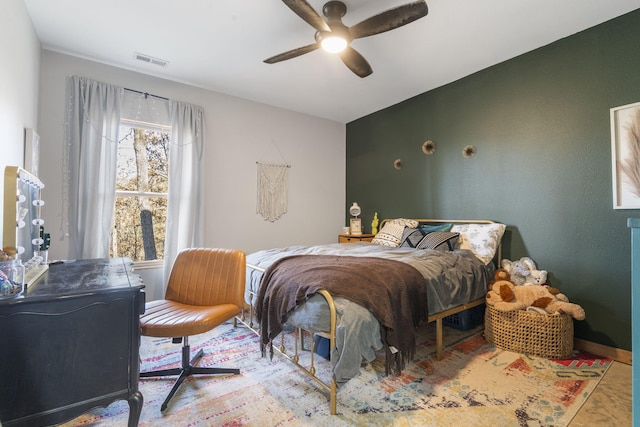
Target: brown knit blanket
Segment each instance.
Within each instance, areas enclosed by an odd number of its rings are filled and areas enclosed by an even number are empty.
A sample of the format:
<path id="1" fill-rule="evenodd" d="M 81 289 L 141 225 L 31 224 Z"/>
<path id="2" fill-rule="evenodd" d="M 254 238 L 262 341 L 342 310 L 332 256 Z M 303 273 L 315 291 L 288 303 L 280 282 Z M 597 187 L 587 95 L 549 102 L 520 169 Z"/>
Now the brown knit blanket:
<path id="1" fill-rule="evenodd" d="M 386 359 L 386 371 L 399 375 L 408 360 L 412 360 L 415 350 L 415 327 L 428 319 L 427 293 L 424 278 L 414 267 L 398 261 L 380 258 L 324 255 L 300 255 L 285 257 L 275 262 L 264 271 L 256 302 L 256 314 L 260 327 L 262 352 L 282 330 L 291 312 L 319 290 L 324 288 L 335 297 L 343 297 L 368 309 L 379 320 Z"/>

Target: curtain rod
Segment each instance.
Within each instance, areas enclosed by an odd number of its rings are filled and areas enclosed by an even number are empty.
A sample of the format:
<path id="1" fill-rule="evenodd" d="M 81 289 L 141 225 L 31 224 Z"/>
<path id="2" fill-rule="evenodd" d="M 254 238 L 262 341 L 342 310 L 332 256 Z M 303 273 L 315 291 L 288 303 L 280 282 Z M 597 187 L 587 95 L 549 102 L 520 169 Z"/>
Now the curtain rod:
<path id="1" fill-rule="evenodd" d="M 287 168 L 291 168 L 291 165 L 287 164 L 283 165 L 270 163 L 265 163 L 257 161 L 256 160 L 256 164 L 261 164 L 269 166 L 286 166 Z"/>
<path id="2" fill-rule="evenodd" d="M 124 88 L 125 90 L 136 93 L 144 95 L 145 99 L 149 96 L 164 100 L 169 100 L 168 98 L 155 95 L 146 92 L 142 92 L 140 91 L 127 88 Z"/>

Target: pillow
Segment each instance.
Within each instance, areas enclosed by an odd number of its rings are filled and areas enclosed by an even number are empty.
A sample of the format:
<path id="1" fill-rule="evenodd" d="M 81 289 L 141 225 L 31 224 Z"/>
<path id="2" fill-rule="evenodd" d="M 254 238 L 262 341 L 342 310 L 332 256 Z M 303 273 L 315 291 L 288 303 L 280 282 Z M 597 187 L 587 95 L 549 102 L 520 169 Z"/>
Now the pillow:
<path id="1" fill-rule="evenodd" d="M 456 244 L 460 233 L 454 232 L 449 232 L 435 231 L 427 234 L 424 237 L 417 245 L 417 249 L 435 249 L 448 251 L 452 251 L 456 248 Z"/>
<path id="2" fill-rule="evenodd" d="M 452 228 L 452 224 L 439 224 L 441 225 L 426 226 L 422 226 L 418 228 L 412 228 L 406 227 L 402 235 L 400 247 L 405 247 L 416 248 L 420 242 L 428 233 L 436 231 L 448 231 Z"/>
<path id="3" fill-rule="evenodd" d="M 424 229 L 430 231 L 450 231 L 453 225 L 454 224 L 448 223 L 443 223 L 445 224 L 431 225 L 424 225 L 419 228 Z"/>
<path id="4" fill-rule="evenodd" d="M 460 234 L 458 241 L 460 249 L 470 250 L 477 258 L 484 262 L 485 265 L 491 262 L 495 254 L 505 230 L 506 226 L 502 224 L 493 223 L 495 224 L 455 224 L 451 229 L 452 232 L 456 232 Z"/>
<path id="5" fill-rule="evenodd" d="M 403 234 L 405 227 L 404 225 L 399 224 L 391 222 L 387 222 L 382 228 L 375 236 L 372 240 L 371 243 L 383 246 L 386 246 L 396 248 L 400 245 Z"/>
<path id="6" fill-rule="evenodd" d="M 398 218 L 390 221 L 390 223 L 397 224 L 408 227 L 413 228 L 414 228 L 418 227 L 419 223 L 417 220 L 406 219 L 402 218 Z"/>
<path id="7" fill-rule="evenodd" d="M 416 248 L 420 241 L 430 232 L 426 229 L 420 228 L 413 228 L 405 227 L 401 240 L 400 247 Z"/>
<path id="8" fill-rule="evenodd" d="M 376 235 L 372 240 L 372 243 L 384 246 L 394 247 L 395 248 L 399 247 L 402 240 L 403 234 L 405 227 L 409 227 L 414 228 L 418 226 L 418 221 L 409 219 L 399 218 L 388 221 Z"/>

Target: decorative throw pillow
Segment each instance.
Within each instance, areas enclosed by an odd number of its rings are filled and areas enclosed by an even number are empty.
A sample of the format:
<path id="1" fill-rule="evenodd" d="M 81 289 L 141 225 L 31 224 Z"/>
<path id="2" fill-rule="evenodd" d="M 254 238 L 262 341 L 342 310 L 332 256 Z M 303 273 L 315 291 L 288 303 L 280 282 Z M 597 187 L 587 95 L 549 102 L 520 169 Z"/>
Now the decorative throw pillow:
<path id="1" fill-rule="evenodd" d="M 400 247 L 405 247 L 416 248 L 419 242 L 423 239 L 425 235 L 431 232 L 438 231 L 450 231 L 452 224 L 446 223 L 448 224 L 443 224 L 428 226 L 421 226 L 418 228 L 412 228 L 406 227 L 403 233 L 401 241 Z"/>
<path id="2" fill-rule="evenodd" d="M 435 231 L 429 233 L 425 235 L 421 241 L 417 244 L 417 249 L 435 249 L 448 251 L 452 251 L 456 248 L 456 244 L 460 233 L 452 232 L 445 232 Z"/>
<path id="3" fill-rule="evenodd" d="M 407 219 L 402 218 L 398 218 L 390 221 L 390 223 L 396 224 L 412 228 L 414 228 L 418 227 L 419 223 L 417 220 Z"/>
<path id="4" fill-rule="evenodd" d="M 479 259 L 485 263 L 485 265 L 491 262 L 499 245 L 506 228 L 504 224 L 493 223 L 495 224 L 455 224 L 450 231 L 460 233 L 459 242 L 459 248 L 469 250 Z"/>
<path id="5" fill-rule="evenodd" d="M 406 226 L 391 222 L 387 222 L 383 227 L 376 235 L 372 240 L 371 243 L 379 245 L 391 247 L 396 248 L 400 245 L 403 233 Z"/>
<path id="6" fill-rule="evenodd" d="M 448 223 L 442 223 L 444 224 L 432 225 L 428 225 L 422 226 L 419 228 L 424 229 L 430 231 L 450 231 L 453 225 L 454 224 Z"/>
<path id="7" fill-rule="evenodd" d="M 413 228 L 405 227 L 401 241 L 400 247 L 416 248 L 419 242 L 423 239 L 425 235 L 431 232 L 424 228 Z"/>

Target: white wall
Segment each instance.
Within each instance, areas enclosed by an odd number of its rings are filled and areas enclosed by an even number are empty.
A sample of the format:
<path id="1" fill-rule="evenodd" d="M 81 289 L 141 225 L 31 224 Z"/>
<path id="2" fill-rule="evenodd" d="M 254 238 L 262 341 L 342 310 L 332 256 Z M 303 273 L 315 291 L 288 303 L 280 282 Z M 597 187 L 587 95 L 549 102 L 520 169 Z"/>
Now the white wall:
<path id="1" fill-rule="evenodd" d="M 200 105 L 205 109 L 206 150 L 205 195 L 206 223 L 204 241 L 206 246 L 239 248 L 249 253 L 260 249 L 298 244 L 314 244 L 336 242 L 345 217 L 345 145 L 346 133 L 344 124 L 293 112 L 121 69 L 63 54 L 44 50 L 42 55 L 39 130 L 41 141 L 41 159 L 46 159 L 40 166 L 40 178 L 45 183 L 44 196 L 46 203 L 43 216 L 51 236 L 50 259 L 64 259 L 68 257 L 67 226 L 63 217 L 63 151 L 65 96 L 65 77 L 75 74 L 168 98 Z M 291 165 L 289 172 L 288 212 L 273 224 L 256 213 L 256 161 L 287 163 Z M 157 292 L 147 289 L 151 300 Z"/>
<path id="2" fill-rule="evenodd" d="M 205 207 L 207 217 L 204 240 L 206 246 L 235 247 L 248 252 L 278 246 L 335 242 L 345 219 L 345 125 L 232 97 L 183 84 L 172 82 L 50 51 L 42 51 L 22 0 L 1 0 L 0 5 L 0 137 L 0 167 L 3 173 L 5 165 L 23 166 L 25 128 L 33 128 L 41 135 L 40 177 L 46 186 L 43 192 L 46 203 L 43 212 L 47 230 L 52 236 L 50 259 L 64 259 L 68 257 L 67 228 L 63 218 L 63 175 L 62 164 L 65 99 L 65 76 L 75 74 L 177 100 L 204 106 L 206 121 L 206 182 Z M 279 162 L 284 160 L 292 166 L 289 170 L 289 211 L 278 221 L 270 223 L 255 213 L 256 185 L 256 161 Z M 161 295 L 145 280 L 151 300 Z M 154 277 L 154 271 L 139 271 L 144 276 Z"/>
<path id="3" fill-rule="evenodd" d="M 37 111 L 38 81 L 40 62 L 40 45 L 22 0 L 2 0 L 0 6 L 0 176 L 4 176 L 4 170 L 7 165 L 16 166 L 24 166 L 24 128 L 37 128 Z M 3 203 L 0 203 L 0 218 L 2 217 Z M 0 243 L 2 240 L 2 227 L 0 227 Z M 3 186 L 0 186 L 0 194 L 3 194 Z"/>

